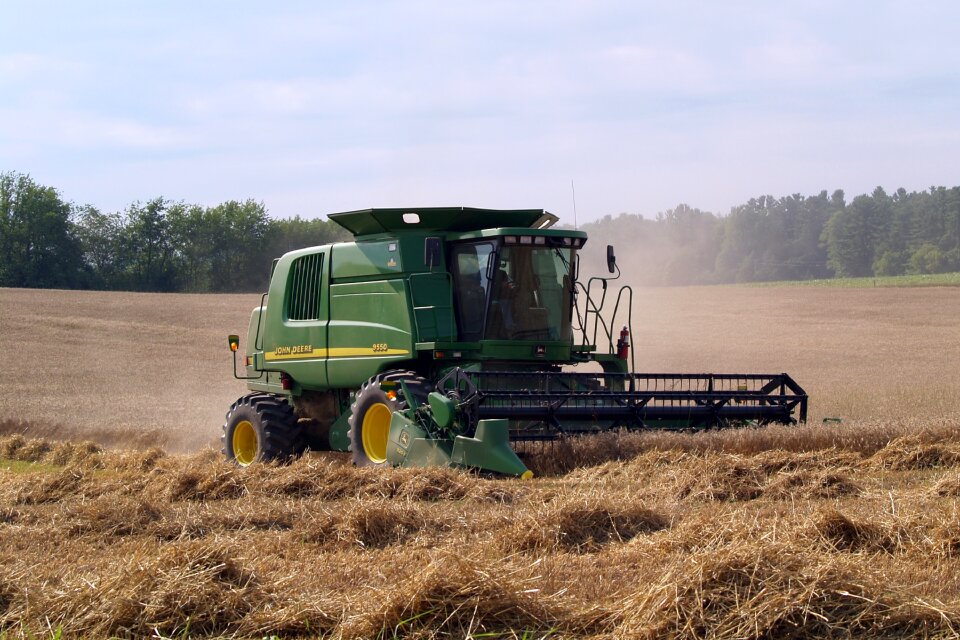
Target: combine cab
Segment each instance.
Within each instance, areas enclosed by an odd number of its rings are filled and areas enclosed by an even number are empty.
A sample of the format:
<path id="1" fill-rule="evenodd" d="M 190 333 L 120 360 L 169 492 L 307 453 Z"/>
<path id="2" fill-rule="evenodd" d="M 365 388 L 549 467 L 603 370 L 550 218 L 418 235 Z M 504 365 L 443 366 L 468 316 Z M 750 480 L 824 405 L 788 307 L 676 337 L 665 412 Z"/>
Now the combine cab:
<path id="1" fill-rule="evenodd" d="M 329 217 L 352 233 L 356 241 L 303 249 L 286 254 L 274 262 L 269 290 L 251 315 L 241 373 L 234 358 L 234 376 L 246 380 L 250 393 L 231 406 L 223 431 L 224 454 L 242 465 L 296 455 L 307 449 L 351 451 L 355 464 L 407 466 L 453 465 L 530 477 L 509 443 L 620 429 L 698 429 L 806 421 L 807 394 L 786 374 L 685 374 L 635 373 L 630 345 L 632 289 L 609 285 L 619 274 L 612 248 L 606 248 L 610 277 L 579 278 L 578 252 L 588 238 L 584 232 L 551 228 L 557 218 L 541 210 L 487 210 L 463 208 L 420 209 L 376 209 L 335 214 Z M 239 336 L 229 336 L 232 351 L 239 351 Z"/>

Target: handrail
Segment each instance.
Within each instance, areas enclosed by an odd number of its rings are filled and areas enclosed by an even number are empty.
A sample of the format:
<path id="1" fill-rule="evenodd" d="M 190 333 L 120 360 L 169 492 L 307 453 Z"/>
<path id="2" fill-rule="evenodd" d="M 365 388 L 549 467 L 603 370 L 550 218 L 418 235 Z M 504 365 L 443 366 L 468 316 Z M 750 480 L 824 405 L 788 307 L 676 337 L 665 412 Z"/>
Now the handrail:
<path id="1" fill-rule="evenodd" d="M 261 339 L 261 330 L 263 310 L 265 305 L 265 301 L 268 295 L 268 292 L 264 292 L 261 297 L 261 301 L 259 308 L 257 326 L 254 343 L 256 350 L 263 351 L 263 345 Z"/>
<path id="2" fill-rule="evenodd" d="M 614 342 L 614 336 L 617 318 L 620 312 L 620 306 L 625 293 L 627 294 L 627 325 L 629 333 L 633 336 L 632 314 L 633 302 L 633 291 L 631 286 L 623 285 L 619 288 L 608 323 L 602 314 L 607 301 L 608 287 L 609 281 L 619 278 L 619 269 L 615 279 L 596 276 L 589 278 L 586 285 L 579 281 L 575 283 L 575 291 L 582 291 L 585 295 L 585 307 L 582 315 L 575 295 L 574 306 L 577 319 L 577 329 L 582 337 L 581 346 L 594 345 L 598 346 L 597 337 L 601 331 L 607 342 L 607 353 L 615 353 Z M 594 285 L 598 280 L 601 284 L 602 293 L 598 301 L 591 295 Z M 635 371 L 635 349 L 630 349 L 630 371 Z M 590 332 L 591 315 L 593 323 L 591 336 Z"/>

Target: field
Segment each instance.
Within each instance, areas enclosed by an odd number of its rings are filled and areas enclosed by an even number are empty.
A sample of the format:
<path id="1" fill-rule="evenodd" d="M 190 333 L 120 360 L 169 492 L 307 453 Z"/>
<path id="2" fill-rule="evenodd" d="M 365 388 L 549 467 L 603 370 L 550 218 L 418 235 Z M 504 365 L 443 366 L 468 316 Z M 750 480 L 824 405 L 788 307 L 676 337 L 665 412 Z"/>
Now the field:
<path id="1" fill-rule="evenodd" d="M 960 273 L 952 272 L 953 273 L 930 274 L 920 274 L 895 276 L 856 277 L 819 279 L 785 282 L 762 282 L 752 283 L 748 286 L 768 287 L 799 286 L 858 288 L 881 287 L 931 287 L 960 286 Z"/>
<path id="2" fill-rule="evenodd" d="M 287 467 L 233 468 L 216 451 L 224 411 L 244 388 L 231 378 L 226 333 L 242 333 L 258 295 L 194 296 L 0 289 L 0 349 L 7 368 L 0 384 L 0 631 L 10 637 L 200 636 L 385 637 L 957 637 L 960 628 L 960 292 L 955 287 L 777 287 L 639 288 L 633 312 L 638 369 L 650 371 L 789 372 L 812 397 L 809 425 L 700 434 L 614 434 L 529 452 L 533 481 L 493 480 L 451 470 L 356 470 L 340 455 L 310 455 Z"/>

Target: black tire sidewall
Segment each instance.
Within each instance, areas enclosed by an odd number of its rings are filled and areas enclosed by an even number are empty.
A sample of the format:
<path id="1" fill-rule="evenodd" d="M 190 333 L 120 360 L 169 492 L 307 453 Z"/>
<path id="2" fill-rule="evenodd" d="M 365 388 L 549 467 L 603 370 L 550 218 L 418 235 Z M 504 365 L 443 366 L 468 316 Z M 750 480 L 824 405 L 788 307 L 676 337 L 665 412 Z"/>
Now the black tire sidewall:
<path id="1" fill-rule="evenodd" d="M 385 404 L 392 412 L 397 407 L 388 398 L 386 394 L 380 387 L 379 382 L 370 382 L 362 387 L 358 393 L 352 414 L 349 420 L 350 424 L 350 441 L 354 464 L 358 466 L 386 466 L 387 462 L 375 462 L 368 457 L 363 444 L 362 433 L 363 420 L 367 411 L 376 404 Z"/>
<path id="2" fill-rule="evenodd" d="M 260 415 L 251 405 L 241 404 L 232 411 L 226 423 L 224 431 L 224 452 L 229 460 L 236 462 L 236 458 L 233 446 L 233 436 L 237 425 L 245 420 L 252 424 L 257 440 L 257 452 L 251 464 L 263 461 L 266 436 Z"/>

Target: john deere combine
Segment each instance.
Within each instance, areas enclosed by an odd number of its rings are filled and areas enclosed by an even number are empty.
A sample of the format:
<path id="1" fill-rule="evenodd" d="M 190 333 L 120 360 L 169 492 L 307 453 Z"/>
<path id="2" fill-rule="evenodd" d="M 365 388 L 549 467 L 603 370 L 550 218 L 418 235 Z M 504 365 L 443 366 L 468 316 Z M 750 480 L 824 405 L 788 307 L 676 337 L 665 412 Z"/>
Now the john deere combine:
<path id="1" fill-rule="evenodd" d="M 247 334 L 242 376 L 237 370 L 238 336 L 230 336 L 235 376 L 246 381 L 250 392 L 231 406 L 223 428 L 223 453 L 241 465 L 293 456 L 307 449 L 351 451 L 355 464 L 409 466 L 454 465 L 525 477 L 530 474 L 509 443 L 616 429 L 703 429 L 745 424 L 790 423 L 806 419 L 807 395 L 787 374 L 658 374 L 634 372 L 630 336 L 632 289 L 609 286 L 619 273 L 611 246 L 606 249 L 610 277 L 579 278 L 578 252 L 587 240 L 584 232 L 551 228 L 557 217 L 540 210 L 488 210 L 464 208 L 375 209 L 334 214 L 329 218 L 353 233 L 354 241 L 296 250 L 274 261 L 269 289 L 252 313 Z"/>

